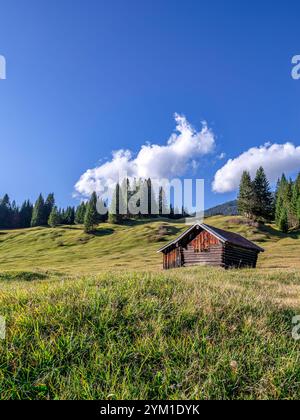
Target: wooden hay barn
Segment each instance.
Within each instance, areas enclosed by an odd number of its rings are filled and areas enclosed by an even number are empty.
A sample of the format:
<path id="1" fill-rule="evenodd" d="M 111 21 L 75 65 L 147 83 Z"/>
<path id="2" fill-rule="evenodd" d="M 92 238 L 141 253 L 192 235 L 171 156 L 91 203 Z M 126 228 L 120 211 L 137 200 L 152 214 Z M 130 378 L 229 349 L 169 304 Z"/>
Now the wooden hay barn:
<path id="1" fill-rule="evenodd" d="M 264 249 L 260 247 L 238 234 L 226 231 L 204 224 L 195 224 L 173 241 L 163 247 L 158 252 L 163 252 L 163 268 L 167 269 L 197 265 L 219 266 L 225 268 L 255 268 L 257 263 L 258 256 L 260 252 L 264 252 Z"/>

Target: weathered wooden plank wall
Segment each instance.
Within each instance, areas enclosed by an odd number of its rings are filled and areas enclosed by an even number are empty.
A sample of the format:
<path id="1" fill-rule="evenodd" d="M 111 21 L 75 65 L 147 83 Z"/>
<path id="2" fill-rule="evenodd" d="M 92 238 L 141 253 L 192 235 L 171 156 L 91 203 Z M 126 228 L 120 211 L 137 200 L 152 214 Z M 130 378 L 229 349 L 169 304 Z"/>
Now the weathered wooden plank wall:
<path id="1" fill-rule="evenodd" d="M 224 261 L 226 267 L 248 267 L 255 268 L 257 263 L 258 256 L 258 252 L 254 250 L 239 247 L 228 244 L 225 245 Z"/>
<path id="2" fill-rule="evenodd" d="M 167 254 L 163 254 L 163 265 L 164 269 L 168 269 L 180 267 L 182 265 L 181 262 L 181 255 L 180 248 L 176 248 L 174 249 L 173 249 L 169 252 Z"/>
<path id="3" fill-rule="evenodd" d="M 210 248 L 211 246 L 220 244 L 220 241 L 214 236 L 208 232 L 206 231 L 202 231 L 194 238 L 190 244 L 194 247 L 195 252 L 200 252 Z"/>
<path id="4" fill-rule="evenodd" d="M 198 265 L 202 264 L 203 265 L 207 264 L 208 265 L 223 265 L 223 247 L 222 243 L 217 245 L 213 245 L 209 248 L 204 249 L 204 250 L 199 252 L 195 252 L 194 247 L 189 245 L 188 245 L 186 249 L 183 249 L 183 265 L 185 266 Z"/>
<path id="5" fill-rule="evenodd" d="M 182 262 L 184 266 L 201 265 L 212 265 L 219 266 L 223 264 L 223 246 L 221 242 L 213 235 L 206 231 L 202 231 L 182 250 L 183 256 L 183 260 Z"/>

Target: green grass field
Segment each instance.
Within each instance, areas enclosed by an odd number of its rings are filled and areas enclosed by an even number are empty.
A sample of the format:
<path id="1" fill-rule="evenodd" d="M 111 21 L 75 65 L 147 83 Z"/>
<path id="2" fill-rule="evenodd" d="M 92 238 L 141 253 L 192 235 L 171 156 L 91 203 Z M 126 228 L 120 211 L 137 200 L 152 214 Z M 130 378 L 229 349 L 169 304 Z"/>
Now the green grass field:
<path id="1" fill-rule="evenodd" d="M 146 221 L 129 222 L 125 225 L 117 225 L 103 224 L 94 235 L 85 234 L 80 226 L 69 226 L 54 228 L 38 228 L 10 231 L 0 231 L 0 271 L 15 271 L 53 271 L 77 275 L 96 273 L 109 270 L 161 270 L 162 255 L 156 253 L 157 249 L 174 238 L 188 227 L 182 223 L 171 223 L 161 220 L 150 223 Z M 240 217 L 218 217 L 207 218 L 207 223 L 227 230 L 231 230 L 241 234 L 265 248 L 267 252 L 260 257 L 259 267 L 265 269 L 291 269 L 300 268 L 300 232 L 287 235 L 281 233 L 270 225 L 258 228 L 246 225 Z"/>
<path id="2" fill-rule="evenodd" d="M 99 227 L 95 235 L 85 235 L 80 227 L 45 228 L 0 232 L 0 316 L 6 317 L 7 329 L 6 340 L 0 340 L 0 393 L 2 399 L 212 399 L 285 399 L 300 399 L 300 342 L 292 339 L 292 317 L 300 313 L 300 236 L 297 232 L 287 235 L 281 234 L 272 226 L 259 227 L 249 226 L 238 217 L 216 217 L 206 220 L 208 224 L 242 233 L 266 249 L 256 270 L 225 270 L 202 267 L 185 268 L 163 272 L 160 255 L 155 250 L 187 228 L 182 222 L 174 224 L 161 220 L 150 223 L 143 221 L 129 223 L 125 226 L 105 225 Z"/>

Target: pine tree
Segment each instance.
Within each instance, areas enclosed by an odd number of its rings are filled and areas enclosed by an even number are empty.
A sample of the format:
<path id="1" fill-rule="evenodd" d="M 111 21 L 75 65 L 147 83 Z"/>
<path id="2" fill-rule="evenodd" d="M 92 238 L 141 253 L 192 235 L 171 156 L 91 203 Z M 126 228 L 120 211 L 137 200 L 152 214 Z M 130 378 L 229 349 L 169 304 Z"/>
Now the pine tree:
<path id="1" fill-rule="evenodd" d="M 77 207 L 75 215 L 75 223 L 78 224 L 83 224 L 87 206 L 85 202 L 81 202 L 79 206 Z"/>
<path id="2" fill-rule="evenodd" d="M 60 218 L 58 210 L 56 206 L 54 206 L 51 211 L 50 216 L 49 214 L 48 224 L 49 226 L 54 228 L 60 224 Z"/>
<path id="3" fill-rule="evenodd" d="M 20 227 L 22 228 L 26 228 L 30 227 L 31 223 L 33 208 L 33 207 L 29 200 L 26 200 L 22 205 L 20 211 Z"/>
<path id="4" fill-rule="evenodd" d="M 133 218 L 138 219 L 142 217 L 142 214 L 146 214 L 147 212 L 147 207 L 144 205 L 143 207 L 144 199 L 145 195 L 146 197 L 146 202 L 147 200 L 148 194 L 146 189 L 145 188 L 145 183 L 143 180 L 139 179 L 138 180 L 134 179 L 133 182 L 132 187 L 130 187 L 129 196 L 128 194 L 129 199 L 128 206 L 128 213 L 131 218 Z"/>
<path id="5" fill-rule="evenodd" d="M 95 192 L 94 192 L 91 197 L 87 206 L 87 208 L 84 221 L 84 229 L 86 233 L 91 233 L 95 228 L 98 223 L 97 201 L 97 196 Z"/>
<path id="6" fill-rule="evenodd" d="M 285 207 L 281 213 L 279 221 L 279 228 L 282 232 L 287 233 L 288 233 L 289 228 L 288 223 L 288 213 L 286 209 Z"/>
<path id="7" fill-rule="evenodd" d="M 160 187 L 159 190 L 159 215 L 163 217 L 167 217 L 169 215 L 170 211 L 167 204 L 166 195 L 163 187 Z"/>
<path id="8" fill-rule="evenodd" d="M 121 220 L 124 220 L 129 217 L 128 207 L 129 191 L 129 180 L 125 178 L 124 178 L 120 186 L 119 193 L 119 215 Z"/>
<path id="9" fill-rule="evenodd" d="M 0 201 L 0 228 L 9 228 L 10 226 L 11 206 L 9 197 L 6 193 L 3 198 Z"/>
<path id="10" fill-rule="evenodd" d="M 290 180 L 289 182 L 283 173 L 283 175 L 277 185 L 277 190 L 275 195 L 276 199 L 275 212 L 275 221 L 276 225 L 280 228 L 281 222 L 287 214 L 287 220 L 288 228 L 293 227 L 293 219 L 294 221 L 292 205 L 293 191 L 293 184 Z"/>
<path id="11" fill-rule="evenodd" d="M 64 212 L 64 224 L 69 225 L 73 225 L 75 221 L 75 211 L 74 207 L 67 207 L 67 208 Z"/>
<path id="12" fill-rule="evenodd" d="M 148 217 L 150 218 L 157 217 L 157 216 L 159 213 L 159 204 L 155 195 L 155 192 L 153 187 L 151 178 L 148 178 L 147 182 L 146 180 L 148 195 L 148 199 L 147 197 L 148 205 Z"/>
<path id="13" fill-rule="evenodd" d="M 253 217 L 254 211 L 254 187 L 249 172 L 245 171 L 244 171 L 241 178 L 238 197 L 238 208 L 239 214 L 249 218 Z"/>
<path id="14" fill-rule="evenodd" d="M 75 209 L 72 205 L 70 212 L 70 216 L 69 221 L 70 219 L 70 224 L 73 225 L 75 224 Z"/>
<path id="15" fill-rule="evenodd" d="M 294 214 L 293 209 L 292 203 L 293 193 L 293 183 L 292 179 L 289 179 L 287 187 L 285 203 L 285 206 L 287 210 L 288 218 L 288 222 L 289 228 L 293 228 L 296 223 Z"/>
<path id="16" fill-rule="evenodd" d="M 61 222 L 61 224 L 67 224 L 66 210 L 64 208 L 60 208 L 59 211 L 60 218 Z"/>
<path id="17" fill-rule="evenodd" d="M 254 201 L 253 212 L 255 217 L 260 220 L 268 221 L 273 219 L 274 213 L 274 200 L 273 195 L 271 191 L 269 182 L 262 167 L 257 170 L 256 176 L 253 182 L 254 197 Z"/>
<path id="18" fill-rule="evenodd" d="M 173 205 L 171 204 L 170 203 L 170 208 L 169 217 L 170 219 L 174 219 L 175 218 L 175 214 Z"/>
<path id="19" fill-rule="evenodd" d="M 10 206 L 10 200 L 8 194 L 5 194 L 3 198 L 1 200 L 1 205 L 8 207 Z"/>
<path id="20" fill-rule="evenodd" d="M 15 229 L 20 228 L 20 211 L 15 201 L 13 201 L 11 205 L 10 212 L 9 223 L 9 227 Z"/>
<path id="21" fill-rule="evenodd" d="M 281 219 L 281 214 L 283 207 L 282 187 L 282 178 L 280 179 L 278 179 L 275 194 L 275 223 L 279 228 L 280 217 Z"/>
<path id="22" fill-rule="evenodd" d="M 143 217 L 141 218 L 149 217 L 151 213 L 151 202 L 149 202 L 150 195 L 149 194 L 149 185 L 147 180 L 141 180 L 140 183 L 139 193 L 140 199 L 139 198 L 140 217 Z"/>
<path id="23" fill-rule="evenodd" d="M 300 225 L 300 198 L 299 196 L 297 203 L 297 214 L 296 212 L 299 222 Z"/>
<path id="24" fill-rule="evenodd" d="M 47 224 L 48 222 L 49 217 L 53 207 L 54 207 L 55 203 L 54 193 L 50 193 L 47 197 L 45 202 L 44 209 L 44 213 L 45 223 L 43 224 Z"/>
<path id="25" fill-rule="evenodd" d="M 32 214 L 31 225 L 33 227 L 46 225 L 47 221 L 45 221 L 45 203 L 42 194 L 40 194 L 34 206 Z"/>
<path id="26" fill-rule="evenodd" d="M 111 203 L 109 209 L 109 222 L 114 224 L 118 224 L 122 222 L 122 216 L 120 213 L 120 205 L 119 207 L 120 199 L 120 187 L 119 183 L 117 183 L 114 191 L 112 197 Z"/>
<path id="27" fill-rule="evenodd" d="M 292 191 L 291 208 L 291 215 L 290 215 L 292 227 L 295 228 L 299 228 L 300 224 L 300 218 L 298 212 L 298 205 L 300 197 L 300 174 L 299 172 L 298 176 L 292 186 Z"/>
<path id="28" fill-rule="evenodd" d="M 284 174 L 283 174 L 280 180 L 278 180 L 277 185 L 275 196 L 276 201 L 275 208 L 275 222 L 278 227 L 279 227 L 280 222 L 282 214 L 282 212 L 284 209 L 287 203 L 286 202 L 286 194 L 288 183 L 288 182 Z"/>
<path id="29" fill-rule="evenodd" d="M 128 200 L 130 201 L 130 205 L 136 210 L 136 207 L 139 207 L 140 203 L 140 200 L 138 199 L 137 198 L 139 191 L 140 188 L 139 183 L 135 177 L 132 182 L 132 184 L 129 189 L 129 195 Z M 129 209 L 130 217 L 136 219 L 140 218 L 139 217 L 139 213 L 137 213 L 130 208 Z"/>
<path id="30" fill-rule="evenodd" d="M 281 198 L 280 194 L 276 200 L 275 211 L 275 223 L 279 228 L 281 218 L 282 216 L 282 212 L 287 209 L 284 206 L 282 196 Z"/>

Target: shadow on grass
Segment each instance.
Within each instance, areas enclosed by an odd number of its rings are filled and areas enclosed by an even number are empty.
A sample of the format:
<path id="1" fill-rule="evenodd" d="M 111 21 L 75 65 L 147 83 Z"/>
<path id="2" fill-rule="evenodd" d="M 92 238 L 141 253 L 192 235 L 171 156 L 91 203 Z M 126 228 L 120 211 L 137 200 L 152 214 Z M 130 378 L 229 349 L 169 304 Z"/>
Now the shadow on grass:
<path id="1" fill-rule="evenodd" d="M 154 218 L 146 219 L 128 219 L 123 221 L 120 225 L 129 226 L 129 227 L 140 226 L 149 224 L 154 223 L 167 223 L 171 224 L 174 223 L 179 224 L 183 224 L 185 223 L 185 219 L 171 219 L 164 217 L 152 217 Z"/>
<path id="2" fill-rule="evenodd" d="M 59 227 L 66 230 L 78 230 L 78 226 L 76 225 L 61 225 L 57 226 Z"/>
<path id="3" fill-rule="evenodd" d="M 15 271 L 17 272 L 11 271 L 13 272 L 0 272 L 0 282 L 1 280 L 8 281 L 25 281 L 42 280 L 46 279 L 49 277 L 46 273 L 42 273 L 26 271 L 19 271 L 21 272 Z"/>
<path id="4" fill-rule="evenodd" d="M 177 235 L 182 232 L 182 229 L 181 229 L 177 227 L 168 225 L 166 228 L 166 232 L 165 236 L 170 236 Z M 166 239 L 168 239 L 167 237 Z"/>
<path id="5" fill-rule="evenodd" d="M 136 219 L 138 220 L 132 219 L 126 219 L 128 220 L 124 220 L 120 225 L 126 226 L 129 227 L 142 226 L 151 223 L 152 223 L 157 220 L 155 219 Z"/>
<path id="6" fill-rule="evenodd" d="M 260 224 L 258 228 L 257 227 L 258 231 L 271 236 L 276 237 L 279 239 L 291 238 L 292 239 L 299 239 L 299 235 L 300 233 L 299 231 L 295 231 L 287 234 L 279 231 L 268 225 L 266 225 Z"/>
<path id="7" fill-rule="evenodd" d="M 96 236 L 98 237 L 110 235 L 114 233 L 114 229 L 108 228 L 105 229 L 101 228 L 97 230 L 96 230 L 91 233 L 92 236 Z"/>

